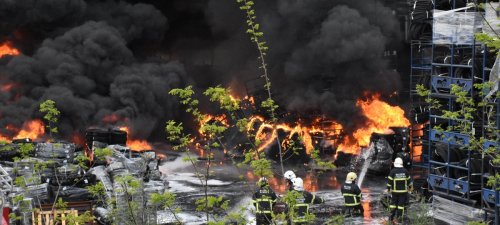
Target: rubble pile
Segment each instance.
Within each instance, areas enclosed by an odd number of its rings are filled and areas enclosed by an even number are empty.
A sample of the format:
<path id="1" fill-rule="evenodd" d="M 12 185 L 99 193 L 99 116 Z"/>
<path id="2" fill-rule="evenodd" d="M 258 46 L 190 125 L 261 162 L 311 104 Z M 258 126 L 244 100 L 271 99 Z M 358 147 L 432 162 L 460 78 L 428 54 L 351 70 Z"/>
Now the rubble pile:
<path id="1" fill-rule="evenodd" d="M 27 140 L 22 142 L 0 143 L 0 171 L 1 175 L 0 184 L 0 192 L 14 213 L 21 216 L 21 224 L 32 224 L 31 215 L 35 208 L 42 208 L 42 205 L 52 205 L 59 197 L 65 202 L 92 202 L 92 209 L 97 221 L 103 224 L 109 224 L 111 215 L 116 224 L 123 224 L 132 217 L 140 224 L 151 224 L 156 222 L 156 207 L 150 201 L 152 193 L 163 193 L 169 185 L 158 169 L 160 160 L 154 151 L 133 152 L 126 146 L 93 141 L 92 153 L 95 148 L 108 148 L 113 154 L 94 160 L 82 160 L 83 149 L 78 147 L 74 143 L 62 142 L 44 142 L 38 143 Z M 88 187 L 102 182 L 105 190 L 103 196 L 96 196 L 89 192 Z M 130 188 L 123 177 L 127 178 L 139 183 L 138 189 L 123 190 Z M 130 199 L 134 204 L 136 214 L 131 216 L 128 210 Z M 31 151 L 27 154 L 22 152 L 22 146 L 31 145 Z M 20 202 L 31 201 L 31 207 L 20 207 Z M 24 201 L 18 201 L 21 195 Z"/>

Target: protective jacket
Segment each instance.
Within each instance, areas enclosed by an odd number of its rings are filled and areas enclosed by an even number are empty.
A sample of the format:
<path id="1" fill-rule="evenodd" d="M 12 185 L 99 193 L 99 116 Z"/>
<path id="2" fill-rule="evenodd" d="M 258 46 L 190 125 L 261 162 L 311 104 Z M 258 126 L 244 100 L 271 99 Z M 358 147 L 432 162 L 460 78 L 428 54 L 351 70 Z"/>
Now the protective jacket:
<path id="1" fill-rule="evenodd" d="M 253 198 L 253 203 L 256 209 L 256 213 L 259 214 L 272 214 L 273 209 L 273 205 L 277 198 L 277 197 L 274 191 L 268 186 L 263 186 L 265 187 L 261 187 L 258 191 L 254 193 Z"/>
<path id="2" fill-rule="evenodd" d="M 355 206 L 360 205 L 361 201 L 361 191 L 356 183 L 344 183 L 341 188 L 341 192 L 344 197 L 345 202 L 345 206 Z"/>
<path id="3" fill-rule="evenodd" d="M 309 214 L 309 208 L 310 204 L 319 204 L 324 202 L 325 201 L 321 198 L 316 196 L 306 191 L 295 191 L 295 190 L 292 192 L 297 192 L 301 194 L 297 199 L 296 197 L 296 203 L 289 206 L 293 213 L 292 216 L 292 220 L 293 224 L 298 224 L 307 222 L 307 219 L 305 217 L 306 214 Z"/>
<path id="4" fill-rule="evenodd" d="M 404 168 L 402 168 L 396 167 L 391 170 L 388 177 L 387 189 L 391 191 L 393 193 L 407 193 L 409 188 L 412 184 L 412 181 L 408 171 Z"/>
<path id="5" fill-rule="evenodd" d="M 391 202 L 390 206 L 391 212 L 390 220 L 392 221 L 395 218 L 399 218 L 403 216 L 405 212 L 405 208 L 407 201 L 408 190 L 412 184 L 412 180 L 410 175 L 408 171 L 403 167 L 394 167 L 390 172 L 388 178 L 387 189 L 391 191 Z"/>

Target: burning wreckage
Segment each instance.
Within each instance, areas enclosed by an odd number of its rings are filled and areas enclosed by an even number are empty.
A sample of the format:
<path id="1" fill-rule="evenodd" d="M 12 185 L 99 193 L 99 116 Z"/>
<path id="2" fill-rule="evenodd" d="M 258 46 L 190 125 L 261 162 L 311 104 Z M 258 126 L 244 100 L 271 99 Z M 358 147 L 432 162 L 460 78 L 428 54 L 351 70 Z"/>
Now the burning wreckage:
<path id="1" fill-rule="evenodd" d="M 131 198 L 145 207 L 134 216 L 146 224 L 159 222 L 162 213 L 150 200 L 152 193 L 161 193 L 168 189 L 168 182 L 164 174 L 159 172 L 160 155 L 151 150 L 146 151 L 142 149 L 153 149 L 146 141 L 131 140 L 127 138 L 127 128 L 123 127 L 119 129 L 87 129 L 83 146 L 64 141 L 38 142 L 28 139 L 15 139 L 10 143 L 5 142 L 0 146 L 2 182 L 2 193 L 5 200 L 11 202 L 10 208 L 14 214 L 20 217 L 23 224 L 30 224 L 35 220 L 45 220 L 47 212 L 51 212 L 53 204 L 59 199 L 69 203 L 70 207 L 81 212 L 91 210 L 101 224 L 108 224 L 112 210 L 115 218 L 126 220 L 128 215 L 120 205 L 127 204 L 127 199 Z M 340 124 L 329 120 L 316 119 L 308 125 L 282 123 L 277 125 L 275 130 L 263 117 L 253 116 L 247 127 L 248 131 L 254 132 L 256 139 L 260 141 L 259 151 L 265 151 L 270 158 L 277 159 L 277 138 L 281 140 L 285 162 L 289 164 L 308 163 L 312 149 L 318 149 L 323 157 L 332 157 L 339 168 L 350 171 L 359 169 L 362 165 L 370 165 L 363 169 L 374 174 L 386 174 L 393 159 L 399 154 L 408 159 L 409 141 L 408 127 L 395 127 L 391 125 L 406 125 L 403 111 L 380 100 L 376 97 L 359 103 L 368 119 L 366 127 L 358 130 L 352 135 L 346 135 Z M 229 128 L 222 141 L 227 148 L 223 151 L 226 156 L 239 158 L 243 150 L 241 138 Z M 140 180 L 138 190 L 129 196 L 123 192 L 124 185 L 120 179 L 126 175 Z M 86 188 L 101 182 L 104 189 L 104 195 L 98 197 Z M 228 124 L 224 116 L 212 116 L 201 122 L 218 121 L 222 124 Z M 300 144 L 299 154 L 292 152 L 289 143 L 295 141 Z M 378 106 L 378 110 L 388 110 L 385 114 L 369 112 Z M 101 157 L 99 152 L 103 149 L 109 151 L 106 157 Z M 92 161 L 82 161 L 84 155 L 91 155 Z M 381 120 L 377 116 L 398 115 Z M 115 204 L 109 204 L 107 200 L 115 198 Z M 203 152 L 199 152 L 199 160 L 204 158 Z M 362 157 L 352 157 L 359 155 L 363 148 L 364 153 Z M 139 150 L 135 152 L 127 145 Z M 384 120 L 385 124 L 375 123 Z"/>

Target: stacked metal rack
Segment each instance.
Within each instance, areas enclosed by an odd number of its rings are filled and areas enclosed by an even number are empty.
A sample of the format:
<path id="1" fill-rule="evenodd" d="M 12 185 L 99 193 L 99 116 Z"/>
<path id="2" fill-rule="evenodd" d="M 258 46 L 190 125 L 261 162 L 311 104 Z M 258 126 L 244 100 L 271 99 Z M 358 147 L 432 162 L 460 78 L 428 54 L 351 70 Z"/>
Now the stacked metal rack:
<path id="1" fill-rule="evenodd" d="M 500 194 L 495 189 L 486 185 L 489 176 L 500 172 L 491 162 L 491 158 L 479 151 L 472 150 L 466 147 L 472 140 L 460 130 L 449 129 L 462 122 L 469 124 L 473 131 L 475 139 L 485 139 L 483 148 L 492 148 L 500 152 L 500 144 L 498 140 L 498 131 L 500 127 L 500 104 L 497 98 L 491 99 L 487 105 L 477 112 L 477 116 L 466 121 L 462 119 L 450 119 L 442 116 L 443 111 L 430 110 L 429 106 L 417 92 L 417 84 L 421 84 L 431 92 L 429 96 L 436 100 L 448 111 L 455 111 L 460 109 L 456 96 L 450 93 L 452 85 L 459 85 L 467 92 L 467 96 L 479 101 L 480 93 L 472 87 L 476 84 L 484 83 L 489 80 L 495 57 L 488 54 L 488 49 L 482 44 L 476 41 L 474 37 L 475 28 L 484 18 L 477 12 L 475 7 L 465 9 L 452 10 L 466 6 L 466 1 L 451 0 L 447 3 L 447 17 L 430 16 L 433 20 L 433 39 L 415 40 L 411 42 L 410 98 L 412 105 L 412 158 L 415 162 L 413 170 L 413 174 L 421 175 L 426 171 L 428 186 L 433 195 L 440 196 L 473 207 L 481 207 L 485 214 L 485 220 L 500 224 Z M 461 27 L 451 27 L 451 32 L 440 30 L 450 28 L 443 25 L 442 18 L 452 26 L 457 24 Z M 466 27 L 461 22 L 471 26 L 469 30 L 458 30 Z M 416 5 L 425 5 L 426 1 L 416 1 Z M 485 118 L 486 111 L 495 116 L 489 118 Z M 440 1 L 436 1 L 434 7 L 441 7 Z"/>
<path id="2" fill-rule="evenodd" d="M 412 170 L 413 174 L 419 173 L 420 174 L 427 174 L 429 156 L 427 151 L 423 151 L 428 144 L 428 126 L 429 114 L 427 109 L 428 105 L 425 101 L 425 99 L 417 93 L 417 85 L 423 85 L 429 90 L 428 83 L 431 76 L 432 66 L 432 44 L 428 41 L 415 40 L 411 42 L 411 52 L 410 97 L 412 108 L 410 115 L 412 123 L 411 126 L 411 156 L 413 163 Z"/>

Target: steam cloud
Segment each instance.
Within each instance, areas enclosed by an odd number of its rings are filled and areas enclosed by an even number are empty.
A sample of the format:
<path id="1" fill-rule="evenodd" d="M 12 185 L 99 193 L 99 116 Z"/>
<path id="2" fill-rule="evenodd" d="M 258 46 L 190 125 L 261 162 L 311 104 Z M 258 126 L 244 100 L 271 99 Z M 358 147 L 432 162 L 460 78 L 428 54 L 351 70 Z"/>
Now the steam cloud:
<path id="1" fill-rule="evenodd" d="M 10 39 L 26 54 L 12 58 L 1 69 L 2 82 L 13 81 L 21 85 L 10 92 L 0 94 L 0 128 L 10 124 L 19 126 L 27 119 L 40 116 L 37 112 L 38 103 L 46 99 L 54 99 L 63 115 L 60 126 L 61 132 L 71 134 L 94 124 L 99 124 L 105 116 L 112 114 L 129 119 L 136 136 L 146 138 L 160 130 L 165 120 L 181 113 L 176 101 L 166 93 L 171 88 L 193 83 L 199 88 L 220 84 L 229 85 L 237 92 L 245 94 L 245 82 L 258 77 L 256 50 L 246 33 L 245 17 L 234 0 L 207 0 L 190 3 L 184 0 L 151 1 L 156 6 L 113 1 L 54 0 L 46 1 L 22 0 L 16 1 L 0 0 L 0 40 Z M 400 76 L 387 66 L 387 62 L 381 57 L 387 44 L 399 40 L 398 24 L 390 10 L 377 1 L 323 0 L 292 1 L 288 0 L 256 0 L 257 15 L 270 49 L 268 57 L 274 95 L 283 110 L 304 114 L 319 111 L 353 129 L 362 118 L 356 107 L 356 100 L 367 92 L 392 93 L 400 88 Z M 155 46 L 182 63 L 151 56 L 154 52 L 143 56 L 138 52 L 151 50 L 144 43 Z M 3 134 L 11 132 L 3 129 Z"/>

